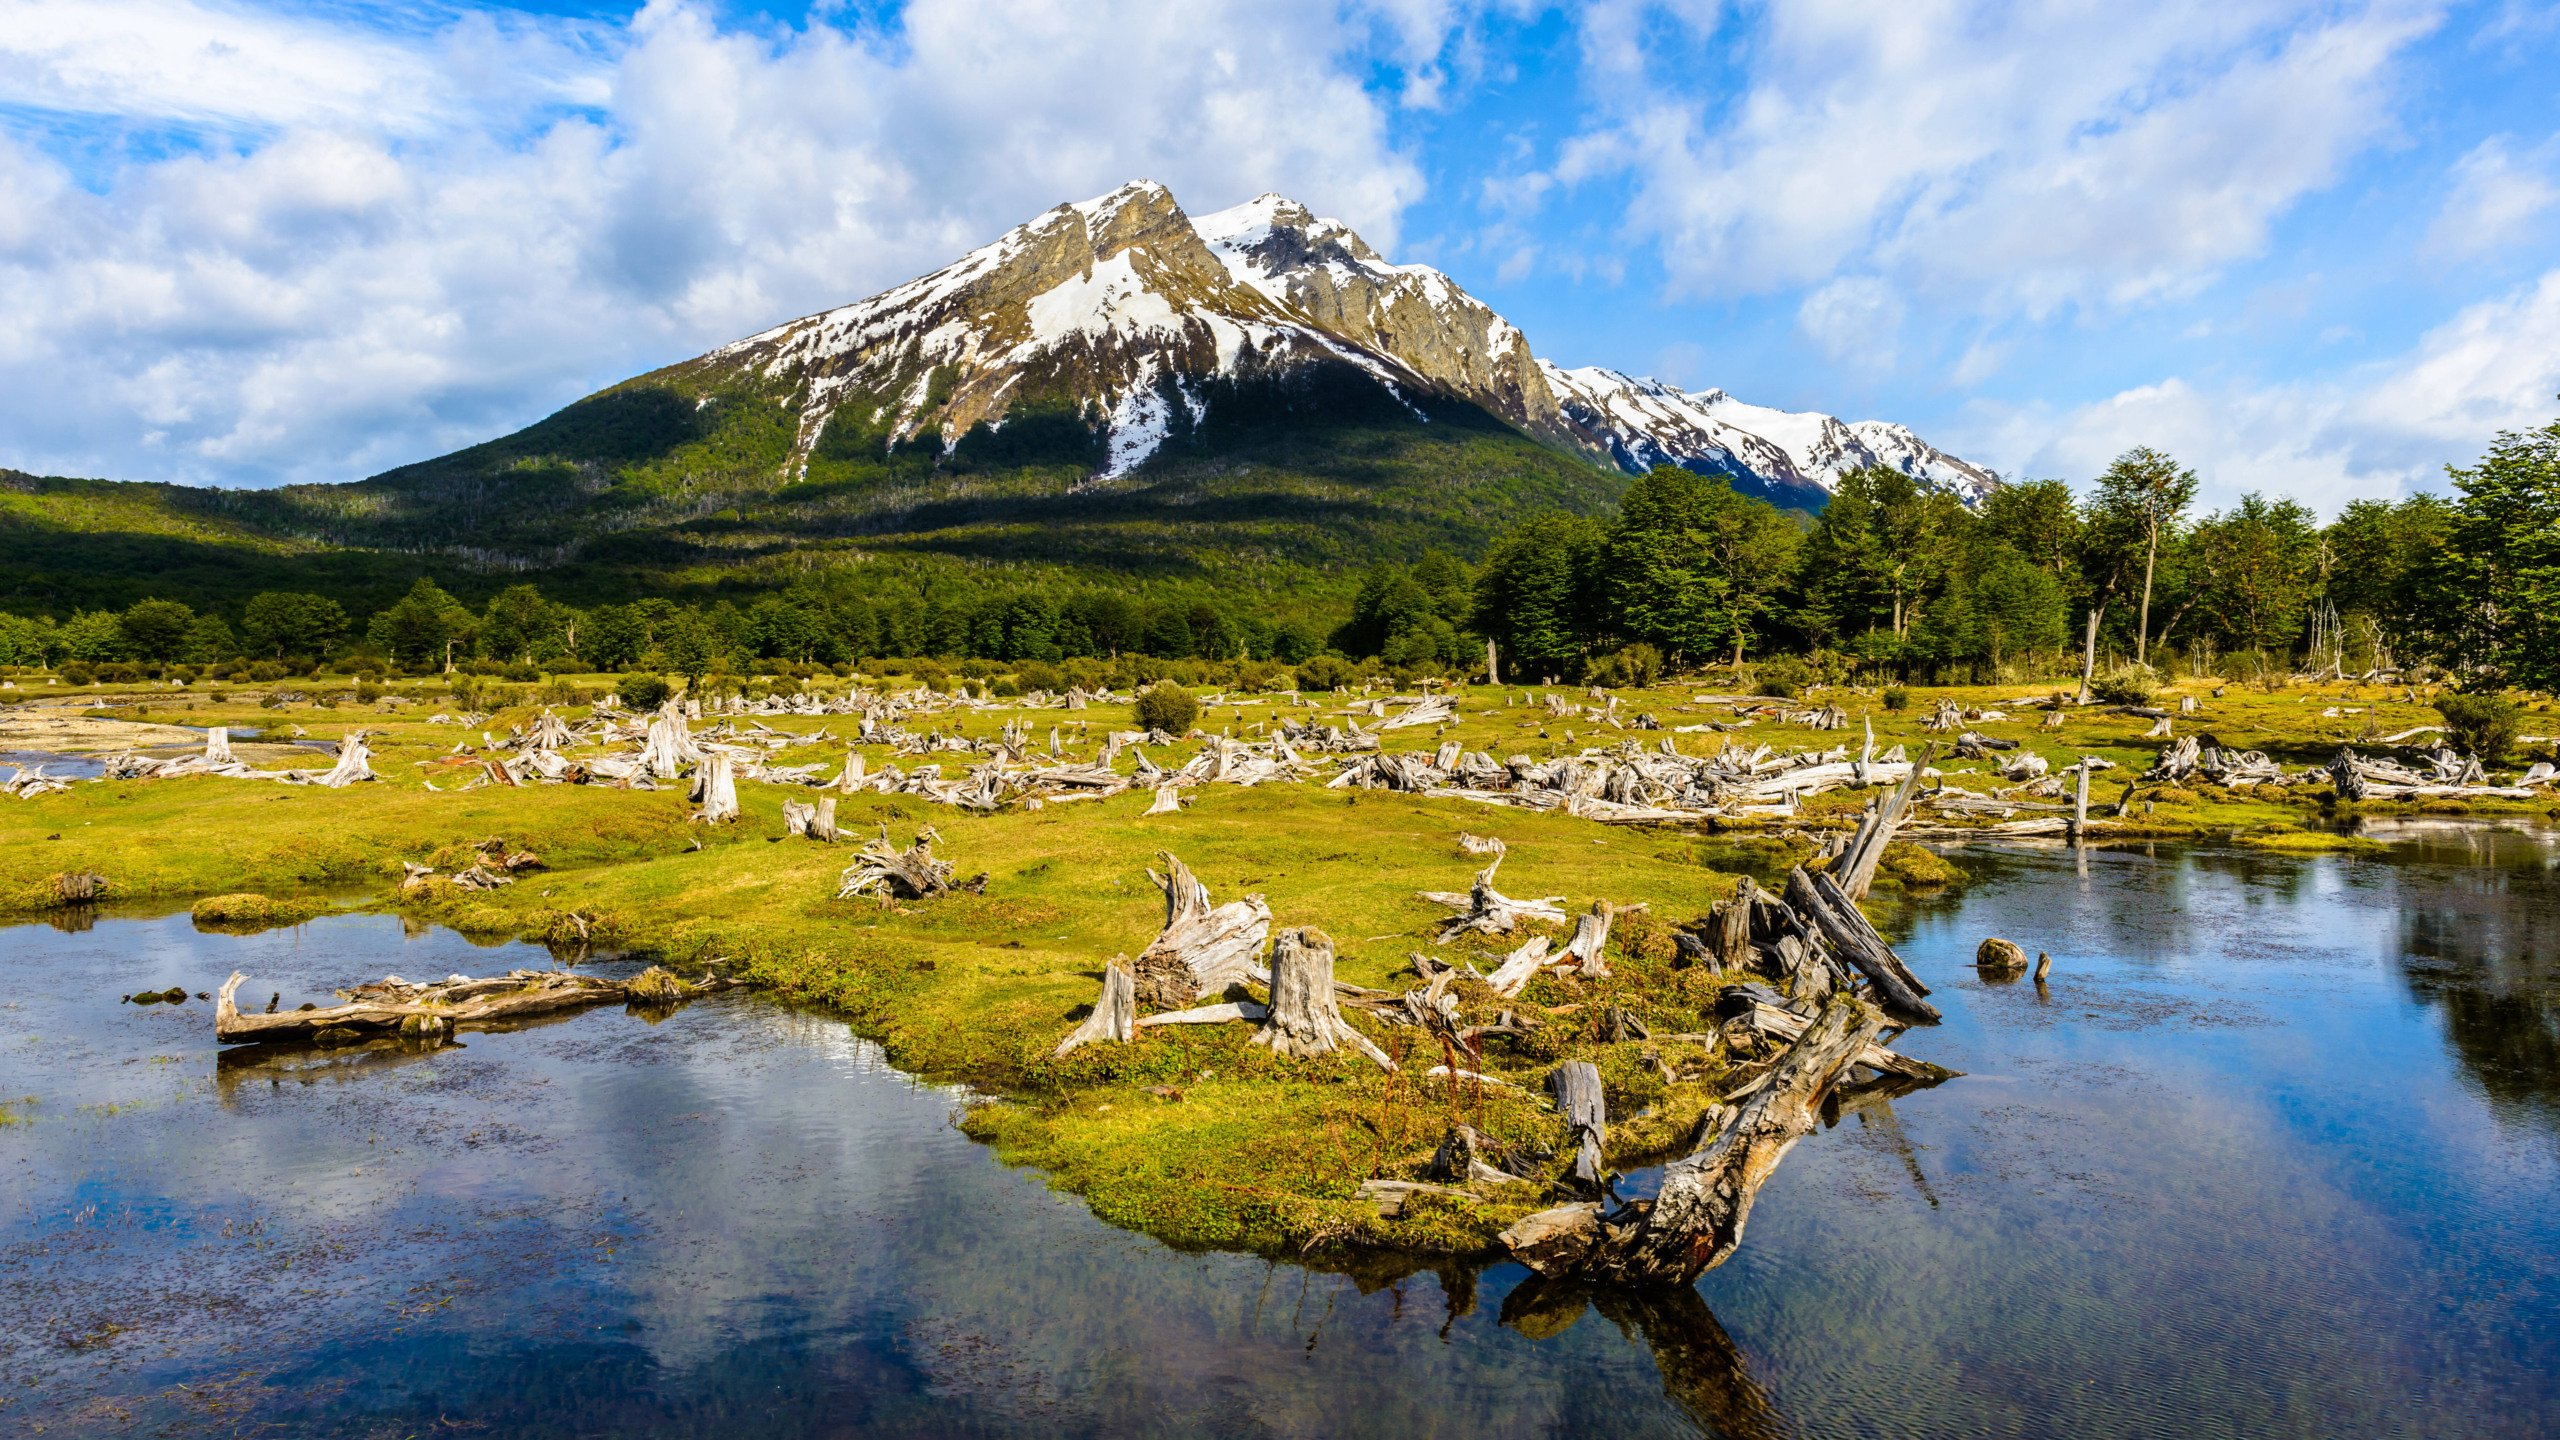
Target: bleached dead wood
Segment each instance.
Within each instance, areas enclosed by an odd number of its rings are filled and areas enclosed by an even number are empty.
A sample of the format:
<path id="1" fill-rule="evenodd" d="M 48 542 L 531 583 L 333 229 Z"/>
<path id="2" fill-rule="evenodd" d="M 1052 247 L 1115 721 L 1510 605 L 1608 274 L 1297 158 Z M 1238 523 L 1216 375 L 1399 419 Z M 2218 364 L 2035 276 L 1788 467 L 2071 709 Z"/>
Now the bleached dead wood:
<path id="1" fill-rule="evenodd" d="M 1551 947 L 1550 941 L 1544 936 L 1534 936 L 1515 949 L 1493 973 L 1486 977 L 1487 985 L 1503 998 L 1514 998 L 1546 964 Z"/>
<path id="2" fill-rule="evenodd" d="M 714 746 L 705 752 L 694 783 L 692 798 L 698 807 L 691 819 L 705 823 L 724 823 L 739 818 L 740 810 L 735 784 L 734 761 L 731 752 Z"/>
<path id="3" fill-rule="evenodd" d="M 1590 1278 L 1628 1284 L 1684 1286 L 1731 1256 L 1740 1244 L 1754 1200 L 1794 1143 L 1818 1124 L 1821 1099 L 1874 1042 L 1883 1026 L 1883 1018 L 1849 996 L 1835 996 L 1792 1044 L 1758 1090 L 1719 1126 L 1701 1148 L 1667 1168 L 1657 1198 L 1632 1204 L 1607 1223 L 1572 1270 Z"/>
<path id="4" fill-rule="evenodd" d="M 1922 997 L 1926 989 L 1873 930 L 1851 902 L 1839 895 L 1836 884 L 1826 886 L 1829 876 L 1815 877 L 1798 866 L 1790 875 L 1785 899 L 1796 913 L 1815 926 L 1832 951 L 1866 975 L 1889 1010 L 1899 1016 L 1935 1025 L 1942 1015 Z"/>
<path id="5" fill-rule="evenodd" d="M 1134 977 L 1125 964 L 1116 958 L 1106 964 L 1100 995 L 1092 1012 L 1081 1025 L 1064 1039 L 1053 1053 L 1060 1057 L 1085 1044 L 1106 1042 L 1123 1044 L 1130 1043 L 1135 1037 L 1136 1005 Z"/>
<path id="6" fill-rule="evenodd" d="M 1614 920 L 1615 910 L 1606 900 L 1594 902 L 1589 911 L 1577 918 L 1575 931 L 1564 951 L 1560 964 L 1587 978 L 1606 977 L 1609 973 L 1603 952 Z"/>
<path id="7" fill-rule="evenodd" d="M 1901 784 L 1868 810 L 1830 873 L 1838 876 L 1843 892 L 1852 900 L 1862 899 L 1870 888 L 1875 870 L 1919 790 L 1922 775 L 1934 757 L 1934 744 L 1924 748 L 1921 758 Z"/>
<path id="8" fill-rule="evenodd" d="M 1144 814 L 1148 816 L 1163 814 L 1180 814 L 1183 808 L 1179 792 L 1173 784 L 1160 784 L 1155 790 L 1153 802 Z"/>
<path id="9" fill-rule="evenodd" d="M 216 726 L 208 729 L 202 758 L 207 765 L 230 765 L 238 762 L 229 742 L 228 727 Z"/>
<path id="10" fill-rule="evenodd" d="M 391 1033 L 428 1037 L 608 1002 L 671 1003 L 735 984 L 716 977 L 688 983 L 655 966 L 627 982 L 565 972 L 515 971 L 503 976 L 474 979 L 457 976 L 441 982 L 416 984 L 391 977 L 346 991 L 348 1004 L 268 1014 L 242 1014 L 233 999 L 246 975 L 234 971 L 216 997 L 216 1040 L 225 1043 L 260 1043 L 361 1038 Z"/>
<path id="11" fill-rule="evenodd" d="M 1446 944 L 1471 931 L 1495 935 L 1507 935 L 1522 923 L 1532 921 L 1562 923 L 1568 917 L 1556 905 L 1563 897 L 1545 897 L 1534 900 L 1515 900 L 1494 889 L 1493 881 L 1502 859 L 1498 854 L 1477 876 L 1469 892 L 1421 892 L 1421 898 L 1461 912 L 1439 935 L 1439 943 Z"/>
<path id="12" fill-rule="evenodd" d="M 1167 912 L 1164 928 L 1139 956 L 1133 967 L 1139 1002 L 1153 1010 L 1177 1010 L 1254 977 L 1257 959 L 1270 932 L 1272 914 L 1258 893 L 1212 908 L 1207 888 L 1180 859 L 1168 852 L 1158 853 L 1167 871 L 1147 875 L 1165 893 Z"/>
<path id="13" fill-rule="evenodd" d="M 894 849 L 884 835 L 864 842 L 855 862 L 842 873 L 836 899 L 875 896 L 884 903 L 893 899 L 927 899 L 949 893 L 956 888 L 982 888 L 985 876 L 978 876 L 966 886 L 954 886 L 952 878 L 955 866 L 932 855 L 930 840 L 922 834 L 905 852 Z"/>
<path id="14" fill-rule="evenodd" d="M 1397 1068 L 1392 1059 L 1344 1020 L 1335 994 L 1333 940 L 1324 932 L 1311 926 L 1281 930 L 1273 945 L 1268 1013 L 1251 1043 L 1269 1048 L 1281 1056 L 1313 1058 L 1334 1053 L 1341 1046 L 1356 1049 L 1389 1072 Z"/>

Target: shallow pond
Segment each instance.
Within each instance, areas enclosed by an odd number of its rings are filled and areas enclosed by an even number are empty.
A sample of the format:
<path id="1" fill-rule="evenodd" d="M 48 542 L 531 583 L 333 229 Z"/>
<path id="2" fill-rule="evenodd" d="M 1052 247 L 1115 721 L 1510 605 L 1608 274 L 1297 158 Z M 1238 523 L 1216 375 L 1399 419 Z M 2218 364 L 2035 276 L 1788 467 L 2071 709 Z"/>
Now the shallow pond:
<path id="1" fill-rule="evenodd" d="M 2389 858 L 2268 856 L 2212 849 L 1971 851 L 1974 887 L 1907 916 L 1905 952 L 1949 1018 L 1900 1042 L 1967 1078 L 1846 1116 L 1800 1145 L 1761 1199 L 1743 1252 L 1688 1293 L 1598 1300 L 1525 1283 L 1519 1266 L 1347 1276 L 1229 1255 L 1188 1255 L 1104 1226 L 950 1128 L 956 1096 L 900 1077 L 840 1023 L 733 994 L 658 1021 L 598 1011 L 440 1051 L 217 1063 L 207 1005 L 124 1006 L 122 993 L 250 974 L 243 998 L 296 1003 L 358 978 L 476 973 L 548 958 L 364 915 L 251 937 L 196 934 L 184 916 L 0 929 L 0 1403 L 0 1428 L 58 1433 L 935 1434 L 2538 1435 L 2560 1409 L 2560 839 L 2524 829 L 2404 830 Z M 1965 962 L 1986 932 L 2054 953 L 2051 983 L 1984 984 Z"/>

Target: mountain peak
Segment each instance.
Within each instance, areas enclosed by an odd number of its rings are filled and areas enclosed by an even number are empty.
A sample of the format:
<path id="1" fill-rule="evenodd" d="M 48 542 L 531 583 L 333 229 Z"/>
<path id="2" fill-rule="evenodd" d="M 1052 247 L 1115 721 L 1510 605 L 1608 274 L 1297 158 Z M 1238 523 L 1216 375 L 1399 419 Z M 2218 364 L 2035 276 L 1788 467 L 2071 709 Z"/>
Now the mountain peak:
<path id="1" fill-rule="evenodd" d="M 1383 395 L 1386 412 L 1424 418 L 1424 400 L 1460 400 L 1551 444 L 1639 472 L 1659 462 L 1730 474 L 1790 503 L 1817 506 L 1848 467 L 1885 463 L 1975 499 L 1996 480 L 1896 427 L 1742 405 L 1720 390 L 1694 392 L 1596 367 L 1569 372 L 1536 359 L 1522 333 L 1436 268 L 1388 262 L 1347 225 L 1277 192 L 1194 218 L 1164 185 L 1140 178 L 1094 198 L 1058 205 L 944 268 L 861 302 L 779 327 L 706 356 L 697 366 L 749 365 L 787 388 L 800 425 L 794 456 L 802 466 L 822 441 L 894 448 L 936 438 L 946 452 L 1028 405 L 1083 427 L 1095 439 L 1101 476 L 1123 475 L 1205 421 L 1213 383 L 1256 383 L 1326 370 Z"/>

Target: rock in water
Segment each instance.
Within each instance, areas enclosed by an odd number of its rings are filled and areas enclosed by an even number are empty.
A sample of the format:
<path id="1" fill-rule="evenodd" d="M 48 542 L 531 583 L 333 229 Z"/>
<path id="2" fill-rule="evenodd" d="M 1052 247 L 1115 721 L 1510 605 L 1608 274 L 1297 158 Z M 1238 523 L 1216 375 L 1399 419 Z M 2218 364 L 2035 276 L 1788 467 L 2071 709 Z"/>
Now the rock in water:
<path id="1" fill-rule="evenodd" d="M 1981 970 L 2005 973 L 2025 971 L 2029 963 L 2022 947 L 2011 941 L 1997 937 L 1988 937 L 1977 948 L 1975 964 Z"/>

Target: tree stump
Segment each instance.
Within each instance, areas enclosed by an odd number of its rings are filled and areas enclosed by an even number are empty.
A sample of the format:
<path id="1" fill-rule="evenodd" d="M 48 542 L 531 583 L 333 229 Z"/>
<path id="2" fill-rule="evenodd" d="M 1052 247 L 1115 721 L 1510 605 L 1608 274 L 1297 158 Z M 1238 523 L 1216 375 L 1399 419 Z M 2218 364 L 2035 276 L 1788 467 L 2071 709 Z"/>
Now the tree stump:
<path id="1" fill-rule="evenodd" d="M 1597 1194 L 1603 1189 L 1602 1154 L 1606 1131 L 1606 1108 L 1600 1076 L 1592 1062 L 1577 1060 L 1561 1063 L 1549 1076 L 1548 1086 L 1571 1130 L 1570 1143 L 1578 1147 L 1570 1175 L 1575 1185 L 1586 1193 Z"/>
<path id="2" fill-rule="evenodd" d="M 727 750 L 712 749 L 705 752 L 692 796 L 700 807 L 691 819 L 705 823 L 723 823 L 736 820 L 741 812 L 735 786 L 734 760 Z"/>
<path id="3" fill-rule="evenodd" d="M 1345 1046 L 1357 1049 L 1384 1068 L 1396 1069 L 1391 1059 L 1344 1021 L 1334 994 L 1334 943 L 1326 933 L 1311 926 L 1282 930 L 1273 943 L 1269 1013 L 1251 1043 L 1271 1048 L 1275 1054 L 1297 1058 L 1312 1058 L 1333 1054 Z"/>
<path id="4" fill-rule="evenodd" d="M 1125 1044 L 1133 1040 L 1136 1027 L 1136 994 L 1133 974 L 1119 957 L 1106 964 L 1100 996 L 1088 1018 L 1057 1047 L 1053 1055 L 1062 1057 L 1084 1044 L 1107 1042 Z"/>
<path id="5" fill-rule="evenodd" d="M 1255 976 L 1259 954 L 1270 931 L 1271 911 L 1258 894 L 1212 909 L 1205 885 L 1175 855 L 1159 852 L 1167 873 L 1147 872 L 1166 895 L 1167 918 L 1163 929 L 1133 963 L 1138 1000 L 1150 1010 L 1179 1010 Z"/>

